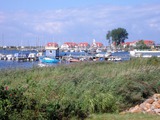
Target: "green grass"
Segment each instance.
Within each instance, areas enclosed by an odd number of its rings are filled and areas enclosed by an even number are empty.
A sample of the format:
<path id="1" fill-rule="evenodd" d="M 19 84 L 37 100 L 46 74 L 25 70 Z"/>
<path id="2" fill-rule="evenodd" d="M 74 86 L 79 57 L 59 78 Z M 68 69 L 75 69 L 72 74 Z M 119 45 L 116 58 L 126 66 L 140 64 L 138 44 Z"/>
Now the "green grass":
<path id="1" fill-rule="evenodd" d="M 141 114 L 126 114 L 122 115 L 118 114 L 94 114 L 90 115 L 87 119 L 84 120 L 159 120 L 160 118 L 160 116 L 155 115 Z M 73 118 L 73 120 L 75 119 L 77 118 Z"/>
<path id="2" fill-rule="evenodd" d="M 19 91 L 23 90 L 23 96 L 26 101 L 16 101 L 16 105 L 22 102 L 25 107 L 21 107 L 25 110 L 22 110 L 21 115 L 11 112 L 11 116 L 16 116 L 17 119 L 28 118 L 32 117 L 34 119 L 40 118 L 47 119 L 61 119 L 63 118 L 68 119 L 73 116 L 81 118 L 87 117 L 91 114 L 98 113 L 117 113 L 137 104 L 143 102 L 147 98 L 155 93 L 160 93 L 160 60 L 157 58 L 143 59 L 134 59 L 133 60 L 119 63 L 103 62 L 82 63 L 66 65 L 55 67 L 26 69 L 0 71 L 0 85 L 3 87 L 9 86 L 9 90 L 15 90 Z M 12 99 L 7 96 L 7 97 L 13 105 Z M 3 103 L 5 100 L 1 98 Z M 4 94 L 3 89 L 2 92 Z"/>

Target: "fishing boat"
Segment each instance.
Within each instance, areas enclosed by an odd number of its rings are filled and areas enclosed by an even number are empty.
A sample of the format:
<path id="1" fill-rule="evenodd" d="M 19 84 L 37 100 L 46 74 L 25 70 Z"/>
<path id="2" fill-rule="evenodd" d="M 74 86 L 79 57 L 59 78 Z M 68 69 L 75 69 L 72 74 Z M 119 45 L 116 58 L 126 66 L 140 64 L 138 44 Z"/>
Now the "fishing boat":
<path id="1" fill-rule="evenodd" d="M 58 44 L 56 43 L 50 43 L 52 42 L 48 43 L 45 47 L 45 51 L 46 51 L 44 56 L 40 56 L 39 59 L 40 62 L 43 63 L 59 63 L 60 61 L 61 60 L 57 59 L 59 56 L 59 51 Z"/>

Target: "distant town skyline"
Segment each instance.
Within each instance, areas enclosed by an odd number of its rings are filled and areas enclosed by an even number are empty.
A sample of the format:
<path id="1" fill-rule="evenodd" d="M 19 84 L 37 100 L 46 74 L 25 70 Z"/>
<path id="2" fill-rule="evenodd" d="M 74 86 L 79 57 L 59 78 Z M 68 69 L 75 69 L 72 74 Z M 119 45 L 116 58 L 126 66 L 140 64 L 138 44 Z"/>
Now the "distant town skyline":
<path id="1" fill-rule="evenodd" d="M 143 39 L 144 40 L 152 40 L 156 43 L 160 43 L 160 0 L 144 0 L 138 1 L 118 0 L 78 0 L 80 1 L 72 0 L 11 0 L 0 0 L 0 46 L 5 45 L 11 45 L 16 46 L 20 45 L 24 46 L 29 45 L 43 45 L 49 42 L 57 42 L 58 44 L 62 44 L 65 42 L 77 42 L 75 43 L 85 42 L 92 43 L 94 38 L 97 42 L 101 42 L 105 45 L 109 44 L 106 39 L 106 33 L 110 30 L 120 27 L 125 28 L 129 34 L 127 41 L 131 41 Z"/>

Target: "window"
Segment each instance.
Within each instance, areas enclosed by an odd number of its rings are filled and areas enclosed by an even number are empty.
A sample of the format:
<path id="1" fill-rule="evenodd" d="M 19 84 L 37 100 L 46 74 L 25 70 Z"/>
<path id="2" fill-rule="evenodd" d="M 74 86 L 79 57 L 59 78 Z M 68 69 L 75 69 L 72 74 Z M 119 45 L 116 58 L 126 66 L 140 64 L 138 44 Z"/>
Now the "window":
<path id="1" fill-rule="evenodd" d="M 52 50 L 50 50 L 49 53 L 52 54 Z"/>

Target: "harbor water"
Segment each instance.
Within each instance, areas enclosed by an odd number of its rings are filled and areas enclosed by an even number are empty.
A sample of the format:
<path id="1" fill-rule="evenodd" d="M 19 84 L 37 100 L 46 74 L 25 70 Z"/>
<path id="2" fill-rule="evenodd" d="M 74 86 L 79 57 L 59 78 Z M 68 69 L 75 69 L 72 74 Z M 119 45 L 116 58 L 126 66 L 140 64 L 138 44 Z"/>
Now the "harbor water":
<path id="1" fill-rule="evenodd" d="M 6 60 L 0 60 L 0 70 L 5 69 L 16 69 L 21 68 L 25 68 L 29 69 L 27 68 L 37 67 L 39 63 L 39 61 L 28 61 L 24 62 L 20 61 Z M 75 56 L 85 56 L 90 55 L 85 52 L 60 52 L 59 55 L 62 56 L 70 56 L 68 55 Z M 118 56 L 122 58 L 122 61 L 129 60 L 130 58 L 129 52 L 116 52 L 111 54 L 113 55 L 111 56 Z M 0 50 L 0 53 L 3 54 L 7 55 L 8 54 L 14 54 L 19 52 L 21 51 L 13 50 Z M 35 52 L 37 51 L 23 51 L 23 53 L 26 53 Z M 106 53 L 101 53 L 104 54 Z"/>

